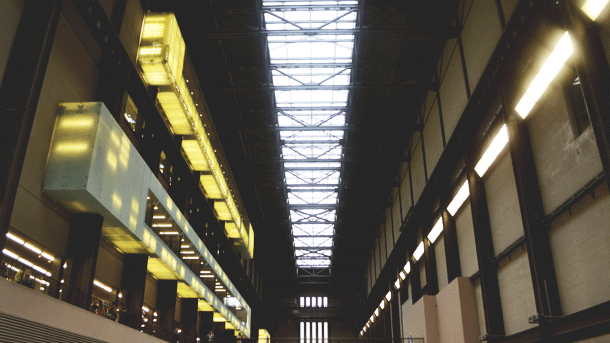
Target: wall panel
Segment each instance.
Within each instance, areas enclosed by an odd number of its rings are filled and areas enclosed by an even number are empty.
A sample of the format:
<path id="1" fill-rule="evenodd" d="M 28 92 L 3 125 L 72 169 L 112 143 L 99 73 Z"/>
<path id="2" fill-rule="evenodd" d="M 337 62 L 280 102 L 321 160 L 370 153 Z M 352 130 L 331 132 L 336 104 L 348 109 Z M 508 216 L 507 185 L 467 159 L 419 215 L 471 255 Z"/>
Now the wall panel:
<path id="1" fill-rule="evenodd" d="M 4 1 L 0 1 L 0 11 L 3 15 L 3 20 L 0 21 L 0 32 L 3 32 L 0 36 L 0 82 L 2 80 L 13 42 L 19 22 L 25 1 L 23 0 L 6 0 Z"/>
<path id="2" fill-rule="evenodd" d="M 467 95 L 464 82 L 463 71 L 459 51 L 456 50 L 451 59 L 446 73 L 439 90 L 441 102 L 446 140 L 448 141 L 459 119 L 460 118 L 467 103 Z"/>
<path id="3" fill-rule="evenodd" d="M 538 176 L 545 213 L 549 213 L 566 200 L 582 187 L 593 177 L 602 171 L 601 164 L 591 126 L 575 139 L 566 109 L 563 93 L 555 86 L 549 86 L 547 94 L 538 102 L 542 102 L 538 110 L 534 110 L 527 119 L 531 143 Z"/>
<path id="4" fill-rule="evenodd" d="M 505 148 L 504 153 L 499 156 L 496 161 L 496 165 L 485 174 L 484 181 L 494 250 L 495 255 L 497 255 L 524 234 L 519 203 L 514 175 L 512 167 L 512 160 L 507 148 Z"/>
<path id="5" fill-rule="evenodd" d="M 501 0 L 502 9 L 505 17 L 505 21 L 508 22 L 514 10 L 518 3 L 518 1 L 510 0 Z"/>
<path id="6" fill-rule="evenodd" d="M 485 0 L 475 0 L 473 4 L 467 20 L 462 31 L 462 38 L 464 53 L 469 81 L 470 90 L 474 91 L 478 81 L 501 35 L 502 31 L 500 20 L 497 14 L 497 9 L 495 1 Z"/>
<path id="7" fill-rule="evenodd" d="M 144 296 L 144 304 L 145 304 L 153 308 L 157 308 L 157 280 L 149 273 L 147 273 Z M 170 296 L 172 295 L 167 295 Z"/>
<path id="8" fill-rule="evenodd" d="M 123 266 L 123 261 L 122 254 L 104 240 L 102 239 L 100 242 L 98 253 L 98 261 L 95 272 L 95 277 L 115 289 L 120 289 Z"/>
<path id="9" fill-rule="evenodd" d="M 423 163 L 423 154 L 422 150 L 421 141 L 419 141 L 419 134 L 414 134 L 413 142 L 418 142 L 414 145 L 413 156 L 411 166 L 412 170 L 411 171 L 412 174 L 413 194 L 414 203 L 416 204 L 424 188 L 426 183 L 425 174 Z"/>
<path id="10" fill-rule="evenodd" d="M 468 199 L 462 207 L 456 214 L 455 219 L 456 227 L 456 231 L 462 276 L 469 277 L 477 271 L 478 271 L 478 264 L 475 244 L 474 233 L 470 202 Z"/>
<path id="11" fill-rule="evenodd" d="M 384 266 L 387 259 L 386 240 L 386 232 L 385 225 L 383 224 L 381 225 L 380 226 L 380 236 L 379 241 L 380 247 L 381 269 Z"/>
<path id="12" fill-rule="evenodd" d="M 380 260 L 380 247 L 381 249 L 380 243 L 380 239 L 378 238 L 376 238 L 375 243 L 376 241 L 375 257 L 376 267 L 376 271 L 375 280 L 377 279 L 380 273 L 381 269 L 383 265 Z"/>
<path id="13" fill-rule="evenodd" d="M 385 234 L 386 241 L 387 257 L 389 257 L 394 247 L 394 239 L 393 224 L 393 220 L 394 214 L 390 207 L 389 209 L 388 207 L 388 213 L 389 215 L 386 222 L 385 226 L 385 230 L 386 236 Z"/>
<path id="14" fill-rule="evenodd" d="M 434 244 L 434 248 L 436 261 L 436 268 L 437 272 L 438 288 L 440 292 L 444 287 L 448 285 L 448 277 L 447 272 L 445 251 L 444 236 L 442 233 L 437 239 Z"/>
<path id="15" fill-rule="evenodd" d="M 408 163 L 403 163 L 404 166 L 406 166 L 404 176 L 402 179 L 400 190 L 401 194 L 402 220 L 403 222 L 407 215 L 409 210 L 412 205 L 411 196 L 411 188 L 409 175 L 408 170 Z"/>
<path id="16" fill-rule="evenodd" d="M 480 334 L 482 335 L 486 334 L 486 330 L 485 317 L 482 296 L 482 291 L 480 281 L 481 280 L 477 278 L 473 283 L 477 305 L 478 321 Z"/>
<path id="17" fill-rule="evenodd" d="M 393 231 L 394 245 L 398 239 L 400 235 L 400 230 L 402 222 L 401 205 L 401 203 L 399 203 L 403 200 L 398 198 L 400 197 L 396 197 L 395 201 L 394 201 L 392 209 L 393 227 Z"/>
<path id="18" fill-rule="evenodd" d="M 425 260 L 425 256 L 422 256 L 420 260 L 418 261 L 417 266 L 419 269 L 420 282 L 420 286 L 423 288 L 427 283 L 426 275 Z"/>
<path id="19" fill-rule="evenodd" d="M 141 4 L 140 0 L 127 0 L 123 21 L 119 35 L 119 37 L 131 61 L 136 65 L 137 52 L 144 15 L 144 11 Z"/>
<path id="20" fill-rule="evenodd" d="M 434 101 L 432 105 L 430 113 L 425 124 L 423 132 L 426 154 L 426 162 L 428 174 L 430 175 L 434 169 L 444 149 L 443 144 L 439 113 L 438 110 L 438 102 Z"/>
<path id="21" fill-rule="evenodd" d="M 554 221 L 550 233 L 550 239 L 561 303 L 564 315 L 576 312 L 600 303 L 610 300 L 610 274 L 607 269 L 610 264 L 610 202 L 607 184 L 603 183 L 595 189 L 595 199 L 588 195 L 571 208 L 571 214 L 566 212 Z"/>
<path id="22" fill-rule="evenodd" d="M 510 335 L 533 327 L 528 322 L 528 317 L 537 313 L 536 308 L 527 252 L 521 249 L 516 249 L 509 258 L 506 258 L 499 262 L 498 267 L 498 281 L 502 310 L 504 320 L 505 334 Z"/>

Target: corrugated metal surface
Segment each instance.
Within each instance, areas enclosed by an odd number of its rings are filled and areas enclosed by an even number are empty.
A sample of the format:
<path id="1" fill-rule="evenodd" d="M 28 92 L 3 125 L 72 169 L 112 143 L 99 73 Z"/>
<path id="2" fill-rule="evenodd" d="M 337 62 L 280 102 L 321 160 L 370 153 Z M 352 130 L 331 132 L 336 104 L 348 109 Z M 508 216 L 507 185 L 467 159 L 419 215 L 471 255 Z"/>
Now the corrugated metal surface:
<path id="1" fill-rule="evenodd" d="M 13 316 L 0 312 L 0 342 L 13 343 L 37 343 L 41 342 L 54 343 L 66 343 L 70 342 L 79 343 L 104 343 L 105 341 L 99 340 L 76 334 L 21 318 Z"/>

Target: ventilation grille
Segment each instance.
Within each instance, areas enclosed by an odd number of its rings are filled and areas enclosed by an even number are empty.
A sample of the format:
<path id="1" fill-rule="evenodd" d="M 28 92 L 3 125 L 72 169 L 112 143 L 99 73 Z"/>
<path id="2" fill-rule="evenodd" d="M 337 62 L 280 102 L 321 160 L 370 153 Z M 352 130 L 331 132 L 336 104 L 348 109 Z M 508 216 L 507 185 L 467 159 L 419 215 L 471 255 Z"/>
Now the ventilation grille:
<path id="1" fill-rule="evenodd" d="M 106 342 L 73 333 L 21 318 L 16 317 L 0 312 L 0 342 L 13 343 L 37 343 L 41 342 L 54 343 L 106 343 Z"/>

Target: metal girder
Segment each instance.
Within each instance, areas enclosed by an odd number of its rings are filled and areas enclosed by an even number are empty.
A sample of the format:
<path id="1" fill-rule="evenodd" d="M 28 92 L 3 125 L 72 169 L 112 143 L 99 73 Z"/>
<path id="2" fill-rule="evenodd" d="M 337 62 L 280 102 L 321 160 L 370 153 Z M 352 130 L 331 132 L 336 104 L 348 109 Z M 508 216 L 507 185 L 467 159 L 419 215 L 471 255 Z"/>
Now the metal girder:
<path id="1" fill-rule="evenodd" d="M 344 126 L 324 126 L 308 125 L 306 126 L 275 126 L 276 131 L 277 130 L 290 131 L 329 131 L 346 130 L 351 128 L 352 127 L 346 125 Z"/>
<path id="2" fill-rule="evenodd" d="M 333 235 L 293 235 L 294 238 L 313 238 L 311 237 L 320 238 L 332 238 L 335 236 Z M 331 247 L 326 247 L 325 246 L 326 250 L 332 249 Z M 308 248 L 304 248 L 301 250 L 305 250 Z"/>
<path id="3" fill-rule="evenodd" d="M 360 7 L 356 4 L 345 5 L 337 4 L 319 4 L 321 5 L 309 4 L 304 3 L 299 5 L 294 4 L 288 5 L 278 5 L 264 6 L 261 8 L 263 12 L 280 12 L 300 10 L 332 10 L 339 11 L 352 10 L 356 10 Z"/>
<path id="4" fill-rule="evenodd" d="M 335 209 L 339 207 L 343 207 L 343 205 L 335 204 L 304 204 L 294 205 L 288 204 L 285 206 L 291 209 Z"/>
<path id="5" fill-rule="evenodd" d="M 271 69 L 294 69 L 303 68 L 307 69 L 314 68 L 340 68 L 349 69 L 353 68 L 353 63 L 343 63 L 339 62 L 335 63 L 323 63 L 271 63 Z M 328 42 L 327 40 L 323 42 Z"/>
<path id="6" fill-rule="evenodd" d="M 283 146 L 292 145 L 312 145 L 310 144 L 319 145 L 328 145 L 330 144 L 335 145 L 339 145 L 343 144 L 343 140 L 314 140 L 310 141 L 304 140 L 298 140 L 292 141 L 284 140 L 280 140 L 280 144 Z"/>
<path id="7" fill-rule="evenodd" d="M 348 106 L 321 106 L 317 107 L 313 106 L 304 106 L 286 107 L 278 106 L 275 110 L 276 112 L 287 111 L 344 111 L 348 110 Z"/>
<path id="8" fill-rule="evenodd" d="M 262 35 L 273 36 L 305 36 L 328 35 L 356 35 L 361 34 L 366 35 L 385 36 L 383 37 L 394 36 L 407 36 L 407 40 L 420 41 L 427 41 L 437 37 L 456 38 L 459 31 L 457 27 L 452 27 L 444 31 L 416 32 L 411 32 L 400 30 L 378 30 L 356 29 L 307 29 L 285 30 L 260 30 L 245 32 L 219 33 L 209 34 L 199 34 L 200 38 L 212 39 L 235 38 L 254 37 Z"/>
<path id="9" fill-rule="evenodd" d="M 286 86 L 275 86 L 271 85 L 259 87 L 243 87 L 225 88 L 219 90 L 223 92 L 254 92 L 271 91 L 316 90 L 350 90 L 354 89 L 361 90 L 388 91 L 386 90 L 412 90 L 424 86 L 420 81 L 413 79 L 404 84 L 394 85 L 367 85 L 369 86 L 361 85 L 316 85 L 318 84 L 310 85 Z"/>
<path id="10" fill-rule="evenodd" d="M 314 188 L 308 189 L 310 186 L 309 187 L 305 189 L 301 189 L 295 188 L 296 189 L 288 188 L 289 193 L 290 192 L 296 192 L 294 193 L 303 192 L 309 192 L 307 193 L 316 192 L 336 192 L 338 189 L 338 185 L 337 187 L 333 186 L 328 186 L 331 187 L 335 187 L 332 189 L 316 189 Z"/>
<path id="11" fill-rule="evenodd" d="M 342 167 L 284 167 L 285 172 L 286 171 L 340 171 Z"/>

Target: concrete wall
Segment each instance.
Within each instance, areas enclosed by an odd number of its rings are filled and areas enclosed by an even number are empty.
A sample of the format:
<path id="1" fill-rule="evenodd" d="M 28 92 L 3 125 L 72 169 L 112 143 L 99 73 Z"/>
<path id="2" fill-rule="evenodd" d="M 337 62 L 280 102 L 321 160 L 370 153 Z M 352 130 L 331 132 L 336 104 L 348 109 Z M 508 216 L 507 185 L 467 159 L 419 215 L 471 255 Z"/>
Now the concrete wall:
<path id="1" fill-rule="evenodd" d="M 23 0 L 8 0 L 0 2 L 0 13 L 3 13 L 3 20 L 0 21 L 0 30 L 3 34 L 0 37 L 0 82 L 2 80 L 13 42 L 14 38 L 19 22 L 25 1 Z"/>
<path id="2" fill-rule="evenodd" d="M 406 338 L 410 335 L 415 338 L 424 338 L 425 341 L 430 343 L 439 342 L 439 336 L 436 298 L 433 296 L 427 296 L 425 295 L 409 308 L 405 310 L 403 305 L 403 334 Z"/>
<path id="3" fill-rule="evenodd" d="M 479 335 L 477 307 L 474 287 L 468 278 L 456 278 L 455 280 L 436 295 L 439 335 L 439 342 L 465 343 L 478 341 Z"/>
<path id="4" fill-rule="evenodd" d="M 0 277 L 0 308 L 3 313 L 53 327 L 73 333 L 108 342 L 165 342 L 158 339 L 110 320 L 103 318 L 96 314 L 77 307 L 4 279 Z"/>

